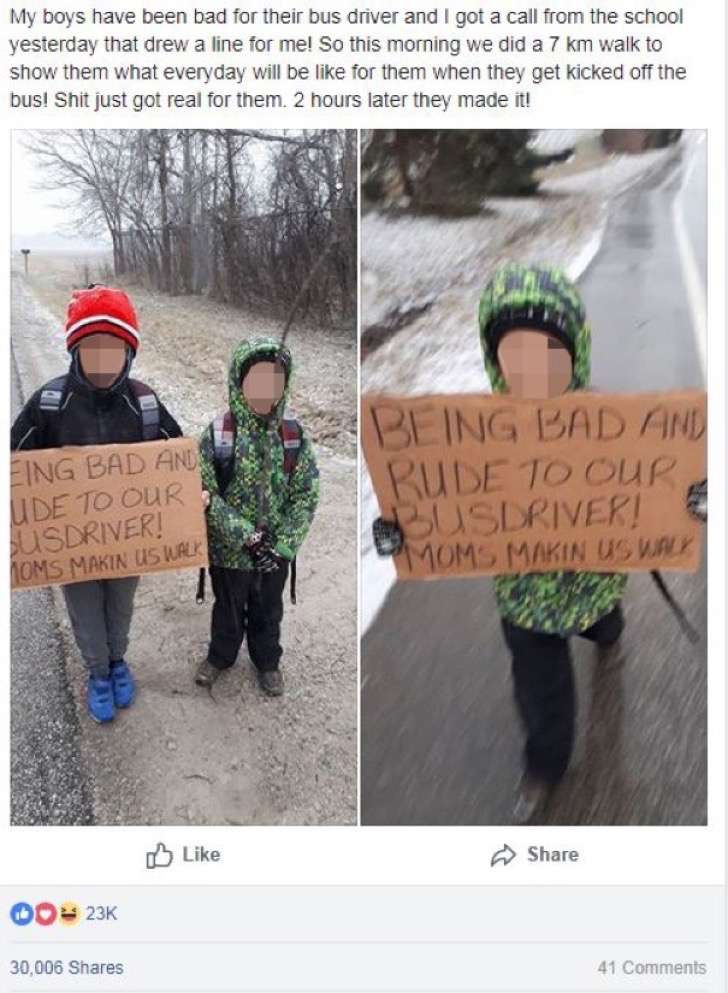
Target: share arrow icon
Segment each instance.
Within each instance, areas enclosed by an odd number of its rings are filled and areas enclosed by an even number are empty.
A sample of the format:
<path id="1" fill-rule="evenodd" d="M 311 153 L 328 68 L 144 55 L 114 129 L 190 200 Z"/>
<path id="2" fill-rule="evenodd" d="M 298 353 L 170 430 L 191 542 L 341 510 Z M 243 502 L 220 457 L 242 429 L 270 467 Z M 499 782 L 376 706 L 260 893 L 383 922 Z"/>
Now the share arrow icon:
<path id="1" fill-rule="evenodd" d="M 517 854 L 507 843 L 501 849 L 496 850 L 492 856 L 490 865 L 493 867 L 499 864 L 506 866 L 515 859 Z"/>

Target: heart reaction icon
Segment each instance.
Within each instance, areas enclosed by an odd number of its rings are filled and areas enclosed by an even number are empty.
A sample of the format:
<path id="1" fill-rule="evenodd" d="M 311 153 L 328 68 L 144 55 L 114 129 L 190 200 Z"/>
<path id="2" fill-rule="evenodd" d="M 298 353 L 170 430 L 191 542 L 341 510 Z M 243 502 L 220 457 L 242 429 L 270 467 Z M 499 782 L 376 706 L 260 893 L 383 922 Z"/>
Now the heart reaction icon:
<path id="1" fill-rule="evenodd" d="M 35 919 L 38 924 L 44 926 L 50 926 L 56 921 L 58 914 L 57 910 L 54 904 L 46 902 L 42 902 L 37 905 L 35 909 Z"/>

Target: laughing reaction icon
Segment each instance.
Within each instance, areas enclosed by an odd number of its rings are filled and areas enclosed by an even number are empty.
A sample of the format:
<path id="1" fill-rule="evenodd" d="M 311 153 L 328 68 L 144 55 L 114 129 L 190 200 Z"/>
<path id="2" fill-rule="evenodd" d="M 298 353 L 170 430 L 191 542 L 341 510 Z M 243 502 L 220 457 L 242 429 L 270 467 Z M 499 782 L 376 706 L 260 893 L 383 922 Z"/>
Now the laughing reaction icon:
<path id="1" fill-rule="evenodd" d="M 82 917 L 82 912 L 80 906 L 76 903 L 72 901 L 66 901 L 60 905 L 59 912 L 59 920 L 61 924 L 68 926 L 73 926 L 79 923 Z"/>

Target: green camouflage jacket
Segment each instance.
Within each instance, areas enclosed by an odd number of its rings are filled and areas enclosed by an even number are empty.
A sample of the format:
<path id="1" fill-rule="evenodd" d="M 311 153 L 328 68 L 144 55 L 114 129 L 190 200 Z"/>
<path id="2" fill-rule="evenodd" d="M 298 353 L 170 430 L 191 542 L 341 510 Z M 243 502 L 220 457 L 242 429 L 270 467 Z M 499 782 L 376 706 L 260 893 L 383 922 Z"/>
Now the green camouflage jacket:
<path id="1" fill-rule="evenodd" d="M 229 402 L 236 426 L 235 450 L 232 474 L 223 499 L 220 494 L 215 471 L 214 455 L 213 422 L 205 430 L 200 443 L 200 456 L 203 485 L 210 493 L 211 499 L 207 514 L 209 553 L 211 563 L 223 567 L 244 570 L 252 570 L 253 564 L 243 542 L 264 522 L 272 532 L 275 550 L 286 559 L 293 559 L 306 536 L 317 506 L 319 493 L 318 473 L 312 446 L 303 434 L 295 469 L 287 482 L 284 473 L 284 451 L 279 429 L 289 391 L 292 368 L 290 353 L 271 338 L 241 342 L 234 351 L 229 372 Z M 240 387 L 244 367 L 255 356 L 268 358 L 280 355 L 287 370 L 286 387 L 282 398 L 272 413 L 266 417 L 255 414 L 244 400 Z"/>
<path id="2" fill-rule="evenodd" d="M 539 322 L 553 324 L 561 337 L 572 344 L 573 370 L 570 391 L 589 387 L 591 340 L 582 302 L 575 287 L 561 271 L 555 268 L 510 264 L 498 271 L 481 296 L 479 311 L 480 340 L 486 369 L 494 392 L 506 392 L 506 386 L 492 345 L 500 322 L 507 324 L 514 314 L 519 315 L 518 326 L 539 326 Z M 612 610 L 624 594 L 627 578 L 624 574 L 576 572 L 560 572 L 499 576 L 494 580 L 498 610 L 504 619 L 520 627 L 546 633 L 565 636 L 583 631 Z"/>

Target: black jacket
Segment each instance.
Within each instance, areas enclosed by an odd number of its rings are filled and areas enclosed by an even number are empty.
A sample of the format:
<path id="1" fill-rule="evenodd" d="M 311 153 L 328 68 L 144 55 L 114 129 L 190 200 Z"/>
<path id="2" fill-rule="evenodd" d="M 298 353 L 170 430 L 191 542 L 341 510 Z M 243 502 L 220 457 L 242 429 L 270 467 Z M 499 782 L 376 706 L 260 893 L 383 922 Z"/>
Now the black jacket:
<path id="1" fill-rule="evenodd" d="M 51 411 L 41 409 L 41 397 L 48 384 L 34 393 L 16 419 L 11 430 L 11 450 L 43 449 L 74 445 L 95 445 L 142 442 L 142 417 L 138 402 L 129 380 L 129 363 L 122 374 L 112 387 L 105 389 L 94 388 L 85 378 L 78 368 L 78 359 L 74 356 L 67 378 L 60 409 Z M 159 439 L 183 436 L 181 428 L 159 400 Z"/>

